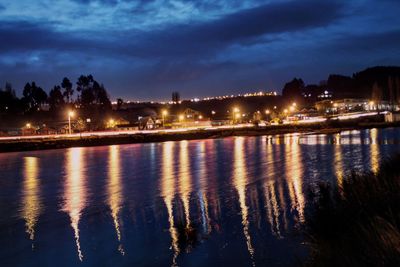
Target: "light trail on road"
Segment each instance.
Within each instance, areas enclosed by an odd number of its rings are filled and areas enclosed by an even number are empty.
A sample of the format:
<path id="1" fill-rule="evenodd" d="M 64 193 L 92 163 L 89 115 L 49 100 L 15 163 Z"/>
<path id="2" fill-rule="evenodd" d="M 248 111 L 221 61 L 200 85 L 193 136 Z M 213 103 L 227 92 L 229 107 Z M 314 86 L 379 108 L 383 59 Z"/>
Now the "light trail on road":
<path id="1" fill-rule="evenodd" d="M 12 136 L 0 137 L 0 141 L 36 140 L 45 139 L 49 140 L 74 138 L 91 137 L 100 137 L 129 135 L 144 134 L 171 133 L 181 133 L 198 130 L 212 131 L 224 129 L 230 129 L 251 128 L 256 127 L 255 125 L 250 123 L 233 125 L 212 126 L 194 127 L 171 129 L 142 130 L 132 130 L 110 131 L 87 132 L 68 134 L 42 135 L 18 136 Z M 368 116 L 374 116 L 380 114 L 377 112 L 366 112 L 364 113 L 354 113 L 337 115 L 331 118 L 332 119 L 342 120 L 355 119 Z M 319 116 L 317 117 L 313 117 L 306 120 L 294 121 L 292 122 L 284 121 L 283 125 L 310 124 L 314 124 L 323 122 L 327 121 L 327 117 Z M 271 126 L 263 126 L 263 128 L 267 128 Z"/>

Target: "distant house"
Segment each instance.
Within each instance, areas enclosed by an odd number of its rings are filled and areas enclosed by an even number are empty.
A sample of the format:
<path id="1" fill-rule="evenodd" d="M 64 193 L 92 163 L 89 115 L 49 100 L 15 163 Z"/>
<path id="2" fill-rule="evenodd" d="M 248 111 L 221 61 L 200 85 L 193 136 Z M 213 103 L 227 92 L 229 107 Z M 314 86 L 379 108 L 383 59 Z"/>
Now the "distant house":
<path id="1" fill-rule="evenodd" d="M 218 126 L 229 125 L 231 124 L 231 120 L 212 120 L 211 122 L 211 126 Z"/>
<path id="2" fill-rule="evenodd" d="M 21 135 L 21 130 L 23 129 L 19 128 L 4 128 L 0 130 L 0 136 L 16 136 Z"/>
<path id="3" fill-rule="evenodd" d="M 149 116 L 148 117 L 144 117 L 140 118 L 138 128 L 140 130 L 148 130 L 155 129 L 155 127 L 156 125 L 154 120 Z"/>
<path id="4" fill-rule="evenodd" d="M 130 124 L 131 123 L 127 120 L 123 118 L 117 118 L 119 119 L 115 120 L 115 124 L 117 127 L 120 126 L 125 126 Z"/>
<path id="5" fill-rule="evenodd" d="M 37 134 L 36 133 L 36 128 L 33 127 L 29 125 L 28 127 L 28 125 L 21 128 L 21 134 L 24 136 L 28 136 Z"/>
<path id="6" fill-rule="evenodd" d="M 325 100 L 319 101 L 315 103 L 315 107 L 318 112 L 322 114 L 327 113 L 343 113 L 359 111 L 368 110 L 369 102 L 369 100 L 367 99 L 345 98 L 347 99 L 341 99 L 333 101 L 334 100 Z"/>
<path id="7" fill-rule="evenodd" d="M 185 120 L 199 120 L 197 119 L 201 118 L 201 113 L 198 111 L 194 110 L 190 108 L 186 108 L 183 113 L 183 114 L 185 118 Z"/>
<path id="8" fill-rule="evenodd" d="M 65 125 L 60 125 L 57 130 L 57 133 L 62 134 L 68 134 L 69 132 L 69 125 L 67 124 L 63 124 Z M 73 132 L 73 127 L 72 130 Z"/>
<path id="9" fill-rule="evenodd" d="M 399 122 L 400 120 L 400 112 L 389 112 L 385 114 L 385 122 Z"/>
<path id="10" fill-rule="evenodd" d="M 128 123 L 130 124 L 116 125 L 116 129 L 119 131 L 131 131 L 138 130 L 138 123 Z"/>
<path id="11" fill-rule="evenodd" d="M 45 125 L 44 126 L 38 129 L 37 132 L 38 134 L 43 135 L 52 135 L 57 134 L 57 130 L 53 128 L 49 127 Z"/>

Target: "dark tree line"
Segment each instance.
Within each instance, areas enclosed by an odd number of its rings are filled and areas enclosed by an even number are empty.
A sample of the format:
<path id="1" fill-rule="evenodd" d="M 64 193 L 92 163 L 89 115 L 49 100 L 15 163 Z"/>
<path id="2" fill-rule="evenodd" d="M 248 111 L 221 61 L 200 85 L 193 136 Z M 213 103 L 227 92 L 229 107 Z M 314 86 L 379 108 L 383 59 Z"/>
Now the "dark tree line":
<path id="1" fill-rule="evenodd" d="M 7 114 L 33 114 L 42 111 L 45 104 L 48 104 L 51 112 L 59 113 L 63 112 L 67 108 L 78 108 L 84 113 L 99 113 L 111 111 L 111 103 L 109 96 L 105 87 L 94 79 L 92 75 L 81 75 L 77 80 L 75 88 L 73 84 L 69 79 L 65 77 L 60 84 L 53 87 L 48 94 L 39 86 L 34 82 L 28 83 L 24 86 L 21 99 L 17 97 L 15 91 L 10 83 L 6 83 L 5 88 L 0 90 L 0 113 Z"/>
<path id="2" fill-rule="evenodd" d="M 400 67 L 373 67 L 354 74 L 352 76 L 348 76 L 333 74 L 329 75 L 328 79 L 317 84 L 305 85 L 302 79 L 296 78 L 285 84 L 281 94 L 286 101 L 296 101 L 301 103 L 312 104 L 319 100 L 317 96 L 322 94 L 327 90 L 333 99 L 354 98 L 361 98 L 370 99 L 376 101 L 387 101 L 393 104 L 396 103 L 400 103 Z"/>
<path id="3" fill-rule="evenodd" d="M 20 110 L 22 109 L 22 105 L 20 99 L 17 98 L 15 91 L 10 83 L 6 83 L 4 89 L 0 89 L 0 112 L 3 113 L 16 113 Z"/>

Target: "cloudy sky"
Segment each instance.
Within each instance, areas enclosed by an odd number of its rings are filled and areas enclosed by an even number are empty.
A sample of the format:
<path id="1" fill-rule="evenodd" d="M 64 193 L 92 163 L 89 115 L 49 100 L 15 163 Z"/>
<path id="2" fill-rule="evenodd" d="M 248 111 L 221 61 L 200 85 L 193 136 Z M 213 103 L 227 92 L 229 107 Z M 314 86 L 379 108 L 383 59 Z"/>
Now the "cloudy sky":
<path id="1" fill-rule="evenodd" d="M 20 92 L 26 81 L 34 81 L 47 90 L 67 76 L 75 82 L 79 74 L 93 74 L 96 79 L 104 84 L 113 98 L 122 97 L 127 100 L 169 99 L 172 91 L 180 91 L 183 98 L 208 96 L 262 90 L 280 90 L 285 82 L 295 77 L 301 77 L 308 83 L 316 83 L 326 78 L 329 73 L 351 74 L 369 66 L 380 65 L 400 65 L 400 0 L 355 0 L 351 1 L 305 0 L 292 1 L 284 0 L 127 0 L 0 0 L 0 87 L 8 80 Z"/>

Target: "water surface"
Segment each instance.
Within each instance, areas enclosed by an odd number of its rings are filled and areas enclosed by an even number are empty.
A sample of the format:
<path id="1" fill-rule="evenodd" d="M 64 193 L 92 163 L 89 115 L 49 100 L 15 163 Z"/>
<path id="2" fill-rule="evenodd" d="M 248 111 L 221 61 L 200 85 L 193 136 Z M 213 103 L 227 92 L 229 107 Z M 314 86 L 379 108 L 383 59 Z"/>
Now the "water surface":
<path id="1" fill-rule="evenodd" d="M 296 263 L 308 254 L 299 230 L 306 220 L 305 213 L 308 203 L 308 189 L 320 181 L 328 181 L 334 184 L 340 184 L 346 174 L 352 170 L 376 172 L 382 159 L 398 152 L 400 148 L 400 128 L 343 132 L 336 135 L 303 135 L 295 134 L 254 137 L 235 137 L 222 139 L 124 145 L 0 154 L 0 262 L 5 266 L 211 266 L 284 266 Z"/>

